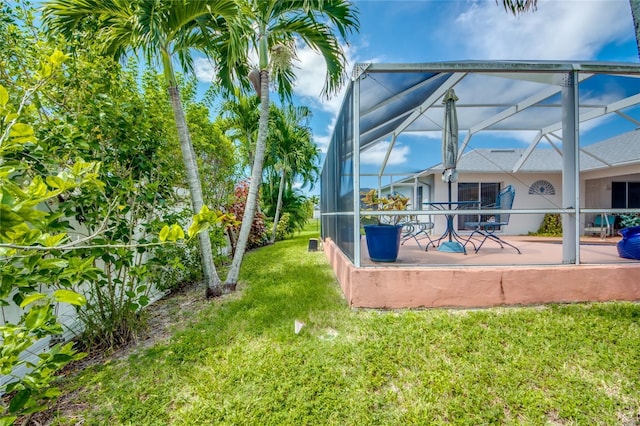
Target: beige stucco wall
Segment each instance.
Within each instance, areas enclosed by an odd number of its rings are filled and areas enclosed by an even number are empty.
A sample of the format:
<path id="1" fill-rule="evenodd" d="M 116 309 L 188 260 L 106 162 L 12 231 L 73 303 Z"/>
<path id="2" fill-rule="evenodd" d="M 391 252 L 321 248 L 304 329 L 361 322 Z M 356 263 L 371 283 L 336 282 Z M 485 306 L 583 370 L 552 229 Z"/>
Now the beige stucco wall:
<path id="1" fill-rule="evenodd" d="M 480 182 L 501 183 L 503 188 L 512 184 L 516 192 L 513 209 L 552 209 L 561 208 L 561 193 L 562 179 L 560 174 L 522 173 L 515 175 L 502 174 L 466 173 L 459 178 L 459 182 Z M 545 214 L 540 214 L 512 214 L 508 226 L 504 228 L 503 233 L 510 235 L 525 235 L 531 231 L 537 231 Z M 551 183 L 555 189 L 555 195 L 549 195 L 529 194 L 529 186 L 539 180 L 545 180 Z M 446 200 L 448 196 L 448 188 L 447 184 L 438 179 L 434 179 L 432 200 Z M 444 215 L 435 218 L 436 227 L 434 231 L 436 235 L 444 231 L 445 223 Z M 452 188 L 452 200 L 457 202 L 457 183 L 453 183 Z"/>
<path id="2" fill-rule="evenodd" d="M 513 209 L 556 209 L 562 207 L 562 173 L 527 173 L 521 172 L 516 174 L 463 173 L 459 178 L 459 182 L 500 182 L 502 186 L 513 185 L 516 191 Z M 594 208 L 611 208 L 611 182 L 615 180 L 640 181 L 640 175 L 637 165 L 611 167 L 582 173 L 580 177 L 580 193 L 581 207 Z M 509 226 L 504 228 L 503 232 L 507 235 L 525 235 L 530 232 L 538 229 L 545 214 L 513 214 L 510 219 Z M 423 200 L 446 201 L 448 197 L 448 186 L 437 176 L 432 175 L 420 178 L 428 181 L 428 185 L 423 185 Z M 551 183 L 555 190 L 555 195 L 528 194 L 531 184 L 539 180 L 545 180 Z M 445 228 L 445 216 L 432 216 L 424 215 L 419 218 L 423 221 L 433 221 L 436 225 L 433 231 L 434 236 L 441 234 Z M 393 192 L 398 192 L 410 198 L 413 210 L 413 202 L 414 196 L 413 187 L 397 184 L 393 186 Z M 594 215 L 581 215 L 580 222 L 583 230 L 586 222 L 592 222 Z M 452 200 L 457 202 L 457 183 L 453 183 L 452 188 Z"/>
<path id="3" fill-rule="evenodd" d="M 580 198 L 582 207 L 591 208 L 611 208 L 612 188 L 612 182 L 617 181 L 621 181 L 640 182 L 640 176 L 637 165 L 609 168 L 591 171 L 581 174 L 581 191 Z M 582 229 L 595 219 L 593 214 L 586 214 L 581 216 L 581 225 Z"/>
<path id="4" fill-rule="evenodd" d="M 616 169 L 616 173 L 612 175 L 612 171 L 607 169 L 588 173 L 584 173 L 581 177 L 581 192 L 582 206 L 589 208 L 611 208 L 612 182 L 618 181 L 640 182 L 640 174 L 637 166 L 631 166 L 621 169 Z"/>

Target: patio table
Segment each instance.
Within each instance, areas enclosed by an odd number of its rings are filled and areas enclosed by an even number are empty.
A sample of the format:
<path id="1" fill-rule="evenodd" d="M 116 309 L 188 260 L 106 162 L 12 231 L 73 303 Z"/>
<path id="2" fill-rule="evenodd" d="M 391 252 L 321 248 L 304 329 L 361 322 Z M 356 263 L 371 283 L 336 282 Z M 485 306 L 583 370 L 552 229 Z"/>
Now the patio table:
<path id="1" fill-rule="evenodd" d="M 432 241 L 438 245 L 438 251 L 460 253 L 467 254 L 464 243 L 466 239 L 459 235 L 456 230 L 453 223 L 455 215 L 453 214 L 446 214 L 446 228 L 443 234 L 437 239 Z M 424 205 L 436 210 L 457 210 L 469 208 L 475 205 L 480 205 L 480 201 L 433 201 L 431 202 L 423 202 Z M 443 243 L 440 242 L 445 239 L 448 240 Z M 475 250 L 474 242 L 469 242 L 473 245 Z"/>

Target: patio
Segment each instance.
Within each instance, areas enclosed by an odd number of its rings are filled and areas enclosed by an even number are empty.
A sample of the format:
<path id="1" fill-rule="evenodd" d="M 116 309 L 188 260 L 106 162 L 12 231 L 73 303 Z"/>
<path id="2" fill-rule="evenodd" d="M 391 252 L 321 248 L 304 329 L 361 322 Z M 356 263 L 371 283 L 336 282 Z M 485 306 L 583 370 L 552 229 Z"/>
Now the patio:
<path id="1" fill-rule="evenodd" d="M 487 241 L 476 254 L 470 245 L 466 246 L 468 254 L 444 252 L 430 246 L 427 251 L 417 245 L 413 239 L 408 240 L 402 245 L 396 266 L 430 266 L 434 267 L 457 266 L 507 266 L 530 265 L 562 265 L 562 239 L 557 237 L 511 236 L 501 236 L 502 239 L 514 245 L 520 249 L 523 254 L 519 254 L 513 249 L 506 246 L 502 248 L 495 242 Z M 604 239 L 596 237 L 581 237 L 580 242 L 581 264 L 599 264 L 632 263 L 636 261 L 619 257 L 615 244 L 622 238 L 618 236 Z M 366 242 L 363 238 L 361 247 L 364 267 L 379 266 L 385 266 L 385 263 L 373 262 L 368 258 Z"/>
<path id="2" fill-rule="evenodd" d="M 640 300 L 640 262 L 619 259 L 613 239 L 582 239 L 596 215 L 619 215 L 640 213 L 634 189 L 640 180 L 637 123 L 640 109 L 640 68 L 638 64 L 583 62 L 464 61 L 457 62 L 406 64 L 357 64 L 338 116 L 322 172 L 321 210 L 323 246 L 350 306 L 388 308 L 439 307 L 467 307 L 616 300 Z M 425 211 L 424 206 L 443 202 L 459 204 L 473 200 L 481 205 L 459 214 L 482 217 L 501 190 L 510 186 L 516 190 L 514 207 L 492 210 L 491 214 L 513 216 L 499 234 L 523 251 L 521 255 L 509 247 L 502 248 L 488 241 L 477 254 L 445 253 L 430 248 L 427 253 L 408 243 L 401 247 L 399 261 L 391 265 L 371 262 L 360 234 L 363 217 L 386 215 L 390 212 L 368 211 L 361 203 L 362 194 L 374 188 L 382 196 L 396 191 L 409 198 L 410 209 L 394 213 L 436 223 L 433 234 L 442 235 L 445 211 Z M 441 182 L 445 164 L 424 164 L 426 158 L 442 150 L 444 94 L 453 87 L 458 98 L 458 163 L 460 180 L 449 186 Z M 552 241 L 517 236 L 536 231 L 547 214 L 560 215 L 563 237 Z M 390 158 L 402 148 L 426 170 L 406 171 L 391 167 Z M 370 161 L 372 152 L 385 154 L 375 164 Z M 464 216 L 454 229 L 466 228 Z M 609 159 L 611 151 L 619 155 Z"/>
<path id="3" fill-rule="evenodd" d="M 398 261 L 394 263 L 375 263 L 368 259 L 364 237 L 361 246 L 363 257 L 362 267 L 356 268 L 330 239 L 325 241 L 325 252 L 339 280 L 350 307 L 375 308 L 388 308 L 451 307 L 468 308 L 510 305 L 620 300 L 640 300 L 640 262 L 618 257 L 615 245 L 619 237 L 602 240 L 597 237 L 583 237 L 580 246 L 583 264 L 562 264 L 562 244 L 559 238 L 513 236 L 504 238 L 522 250 L 521 256 L 509 248 L 501 249 L 497 244 L 487 243 L 477 254 L 470 250 L 468 254 L 440 252 L 431 247 L 426 252 L 411 241 L 401 246 Z"/>

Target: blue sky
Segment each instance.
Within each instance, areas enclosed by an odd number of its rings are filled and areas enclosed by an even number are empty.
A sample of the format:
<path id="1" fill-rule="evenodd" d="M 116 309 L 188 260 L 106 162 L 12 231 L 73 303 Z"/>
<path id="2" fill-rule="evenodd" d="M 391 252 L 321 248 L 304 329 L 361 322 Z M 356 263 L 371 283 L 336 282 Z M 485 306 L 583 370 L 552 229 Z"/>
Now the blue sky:
<path id="1" fill-rule="evenodd" d="M 439 61 L 512 59 L 529 60 L 595 60 L 625 62 L 639 62 L 632 19 L 628 0 L 538 0 L 538 11 L 515 17 L 507 13 L 495 0 L 470 1 L 436 0 L 359 0 L 354 2 L 359 11 L 360 32 L 351 36 L 345 48 L 349 62 L 349 74 L 354 64 L 361 62 L 435 62 Z M 330 139 L 335 118 L 342 101 L 342 92 L 327 101 L 319 97 L 324 82 L 325 68 L 321 57 L 303 47 L 298 52 L 299 61 L 295 63 L 298 79 L 295 91 L 295 103 L 310 106 L 313 111 L 312 127 L 316 144 L 324 151 Z M 411 147 L 407 145 L 395 151 L 390 164 L 397 170 L 415 171 L 433 165 L 439 161 L 437 154 L 431 162 L 422 158 L 418 164 L 412 156 Z M 361 160 L 366 164 L 379 164 L 384 154 L 384 148 L 369 153 Z M 199 68 L 199 78 L 204 82 L 210 81 L 210 65 L 202 62 Z M 318 193 L 319 185 L 311 192 Z"/>

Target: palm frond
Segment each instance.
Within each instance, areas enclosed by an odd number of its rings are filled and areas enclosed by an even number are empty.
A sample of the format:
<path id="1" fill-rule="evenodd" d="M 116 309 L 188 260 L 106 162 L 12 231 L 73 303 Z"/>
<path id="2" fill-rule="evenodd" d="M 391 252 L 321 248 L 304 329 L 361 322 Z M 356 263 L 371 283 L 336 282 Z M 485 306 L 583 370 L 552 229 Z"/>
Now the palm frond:
<path id="1" fill-rule="evenodd" d="M 327 66 L 327 72 L 325 85 L 321 94 L 328 96 L 337 92 L 345 80 L 346 76 L 345 68 L 346 64 L 346 59 L 342 48 L 329 26 L 312 20 L 307 16 L 300 16 L 280 21 L 272 26 L 271 30 L 274 37 L 281 33 L 295 33 L 303 40 L 305 44 L 313 50 L 321 54 L 324 59 Z"/>
<path id="2" fill-rule="evenodd" d="M 529 11 L 537 11 L 537 0 L 502 0 L 503 6 L 506 11 L 511 13 L 516 16 L 520 14 L 525 13 Z M 498 0 L 495 1 L 498 3 Z"/>
<path id="3" fill-rule="evenodd" d="M 132 43 L 132 38 L 135 32 L 135 2 L 129 2 L 121 0 L 58 0 L 46 2 L 43 6 L 43 24 L 48 30 L 60 33 L 66 38 L 71 38 L 76 31 L 87 31 L 102 44 L 104 53 L 108 54 L 120 60 Z"/>
<path id="4" fill-rule="evenodd" d="M 242 31 L 237 29 L 238 17 L 238 6 L 236 0 L 169 0 L 51 0 L 44 4 L 44 23 L 50 29 L 69 37 L 76 31 L 81 30 L 87 20 L 93 21 L 98 29 L 96 35 L 103 47 L 104 53 L 120 59 L 129 53 L 142 53 L 149 64 L 157 64 L 164 55 L 174 58 L 182 69 L 189 72 L 193 71 L 192 50 L 199 50 L 211 57 L 221 58 L 224 54 L 231 67 L 242 68 L 238 64 L 243 55 L 237 52 L 245 47 L 238 43 Z M 224 42 L 223 46 L 216 45 Z"/>

